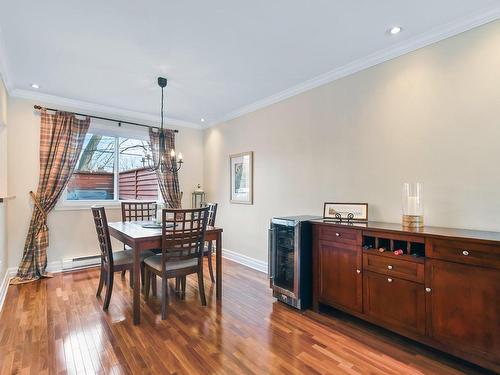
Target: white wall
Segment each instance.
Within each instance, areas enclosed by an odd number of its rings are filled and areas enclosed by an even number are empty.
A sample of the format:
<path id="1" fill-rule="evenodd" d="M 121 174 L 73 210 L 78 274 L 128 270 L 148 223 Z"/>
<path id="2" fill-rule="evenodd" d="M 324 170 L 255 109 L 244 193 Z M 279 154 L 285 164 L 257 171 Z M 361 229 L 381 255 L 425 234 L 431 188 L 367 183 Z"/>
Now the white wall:
<path id="1" fill-rule="evenodd" d="M 15 195 L 16 199 L 9 202 L 8 213 L 8 229 L 9 267 L 17 267 L 22 254 L 33 206 L 28 192 L 37 188 L 39 168 L 39 129 L 40 117 L 38 112 L 33 109 L 33 104 L 38 104 L 50 106 L 49 103 L 40 103 L 11 97 L 9 101 L 8 178 L 8 186 L 9 194 Z M 63 211 L 54 210 L 50 213 L 48 219 L 50 238 L 50 243 L 48 251 L 48 261 L 51 268 L 58 267 L 62 260 L 85 255 L 94 255 L 99 253 L 97 245 L 95 231 L 91 217 L 90 209 L 83 210 Z M 181 188 L 184 192 L 183 206 L 189 207 L 191 192 L 198 183 L 202 183 L 203 175 L 203 154 L 202 131 L 188 128 L 179 128 L 179 132 L 176 137 L 176 148 L 183 153 L 185 163 L 179 175 Z M 119 209 L 107 209 L 108 221 L 119 220 L 121 216 Z M 79 111 L 77 108 L 60 108 L 67 110 Z"/>
<path id="2" fill-rule="evenodd" d="M 7 108 L 8 102 L 7 93 L 3 82 L 0 76 L 0 197 L 4 197 L 8 195 L 7 192 Z M 2 284 L 4 281 L 6 273 L 8 261 L 6 219 L 6 202 L 0 203 L 0 305 L 1 307 L 4 288 Z"/>
<path id="3" fill-rule="evenodd" d="M 219 202 L 218 222 L 224 229 L 224 248 L 266 262 L 268 221 L 272 216 L 310 213 L 321 215 L 324 201 L 351 202 L 368 202 L 371 220 L 400 222 L 401 186 L 404 181 L 422 181 L 425 189 L 425 221 L 429 225 L 482 229 L 500 231 L 500 20 L 366 70 L 209 129 L 204 132 L 205 158 L 205 185 L 209 200 Z M 254 150 L 254 206 L 229 204 L 228 154 Z"/>
<path id="4" fill-rule="evenodd" d="M 0 196 L 7 196 L 7 125 L 7 115 L 8 97 L 6 89 L 1 77 L 0 75 Z"/>

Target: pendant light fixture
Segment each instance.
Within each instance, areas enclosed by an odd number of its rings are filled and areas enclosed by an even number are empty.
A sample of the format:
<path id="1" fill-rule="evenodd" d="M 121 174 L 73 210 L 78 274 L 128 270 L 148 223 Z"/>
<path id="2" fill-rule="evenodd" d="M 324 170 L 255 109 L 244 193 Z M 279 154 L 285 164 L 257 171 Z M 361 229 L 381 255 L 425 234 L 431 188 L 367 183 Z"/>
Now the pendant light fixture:
<path id="1" fill-rule="evenodd" d="M 152 171 L 156 171 L 158 170 L 162 172 L 170 171 L 173 172 L 178 172 L 182 166 L 183 162 L 182 154 L 179 152 L 177 155 L 174 149 L 171 149 L 169 153 L 166 148 L 166 142 L 164 130 L 164 89 L 167 84 L 167 79 L 162 77 L 158 77 L 158 84 L 161 89 L 161 123 L 159 132 L 159 136 L 158 159 L 156 165 L 149 154 L 146 158 L 148 164 L 148 168 Z M 167 161 L 170 157 L 170 166 L 168 166 Z"/>

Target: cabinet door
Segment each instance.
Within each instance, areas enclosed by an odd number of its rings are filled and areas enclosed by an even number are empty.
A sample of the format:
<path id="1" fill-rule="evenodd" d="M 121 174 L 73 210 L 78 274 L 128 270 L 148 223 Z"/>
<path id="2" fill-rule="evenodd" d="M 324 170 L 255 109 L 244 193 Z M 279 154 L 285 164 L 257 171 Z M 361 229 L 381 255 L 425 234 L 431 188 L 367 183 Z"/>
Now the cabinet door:
<path id="1" fill-rule="evenodd" d="M 363 288 L 364 296 L 363 300 L 364 308 L 364 313 L 370 317 L 382 322 L 391 327 L 420 334 L 425 334 L 425 299 L 424 286 L 421 284 L 391 276 L 365 271 L 363 277 L 364 283 Z"/>
<path id="2" fill-rule="evenodd" d="M 426 264 L 426 299 L 428 334 L 435 340 L 456 350 L 475 354 L 500 364 L 500 271 L 495 269 L 455 263 L 437 260 L 428 260 Z"/>
<path id="3" fill-rule="evenodd" d="M 318 248 L 319 260 L 318 258 L 319 274 L 319 281 L 318 290 L 320 302 L 333 305 L 339 305 L 348 309 L 361 312 L 362 308 L 362 287 L 361 264 L 361 248 L 358 246 L 320 240 Z"/>

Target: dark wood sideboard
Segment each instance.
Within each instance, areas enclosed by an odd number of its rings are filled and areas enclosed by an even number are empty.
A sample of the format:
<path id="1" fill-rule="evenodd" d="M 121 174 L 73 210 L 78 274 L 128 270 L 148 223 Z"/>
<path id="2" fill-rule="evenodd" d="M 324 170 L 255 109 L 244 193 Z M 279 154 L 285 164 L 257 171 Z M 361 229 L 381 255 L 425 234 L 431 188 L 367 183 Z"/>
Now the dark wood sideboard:
<path id="1" fill-rule="evenodd" d="M 432 227 L 428 227 L 418 230 L 407 230 L 398 224 L 372 222 L 360 224 L 343 224 L 313 219 L 313 307 L 318 313 L 322 305 L 328 305 L 433 347 L 500 373 L 500 233 Z M 404 250 L 402 255 L 395 255 L 391 252 L 398 249 Z M 380 247 L 388 248 L 386 252 L 378 252 Z"/>

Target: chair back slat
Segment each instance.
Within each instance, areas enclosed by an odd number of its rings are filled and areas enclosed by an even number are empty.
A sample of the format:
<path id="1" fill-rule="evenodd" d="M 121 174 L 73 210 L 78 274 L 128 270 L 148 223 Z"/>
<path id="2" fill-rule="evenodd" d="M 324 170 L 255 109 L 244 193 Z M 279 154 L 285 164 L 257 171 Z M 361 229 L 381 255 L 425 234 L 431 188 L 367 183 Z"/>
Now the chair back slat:
<path id="1" fill-rule="evenodd" d="M 162 245 L 163 267 L 167 261 L 178 261 L 196 258 L 201 262 L 202 260 L 204 242 L 206 229 L 208 221 L 208 207 L 203 208 L 191 209 L 164 209 L 162 212 Z"/>
<path id="2" fill-rule="evenodd" d="M 151 221 L 156 219 L 156 214 L 157 206 L 156 202 L 152 201 L 124 201 L 121 203 L 122 215 L 122 221 Z"/>
<path id="3" fill-rule="evenodd" d="M 111 242 L 109 232 L 108 224 L 104 207 L 100 206 L 92 206 L 91 208 L 92 212 L 97 235 L 97 237 L 101 253 L 101 260 L 103 265 L 107 266 L 112 270 L 113 264 L 113 256 Z"/>
<path id="4" fill-rule="evenodd" d="M 205 202 L 204 207 L 208 207 L 209 211 L 208 212 L 208 226 L 214 227 L 215 225 L 217 210 L 218 204 L 216 203 Z"/>

